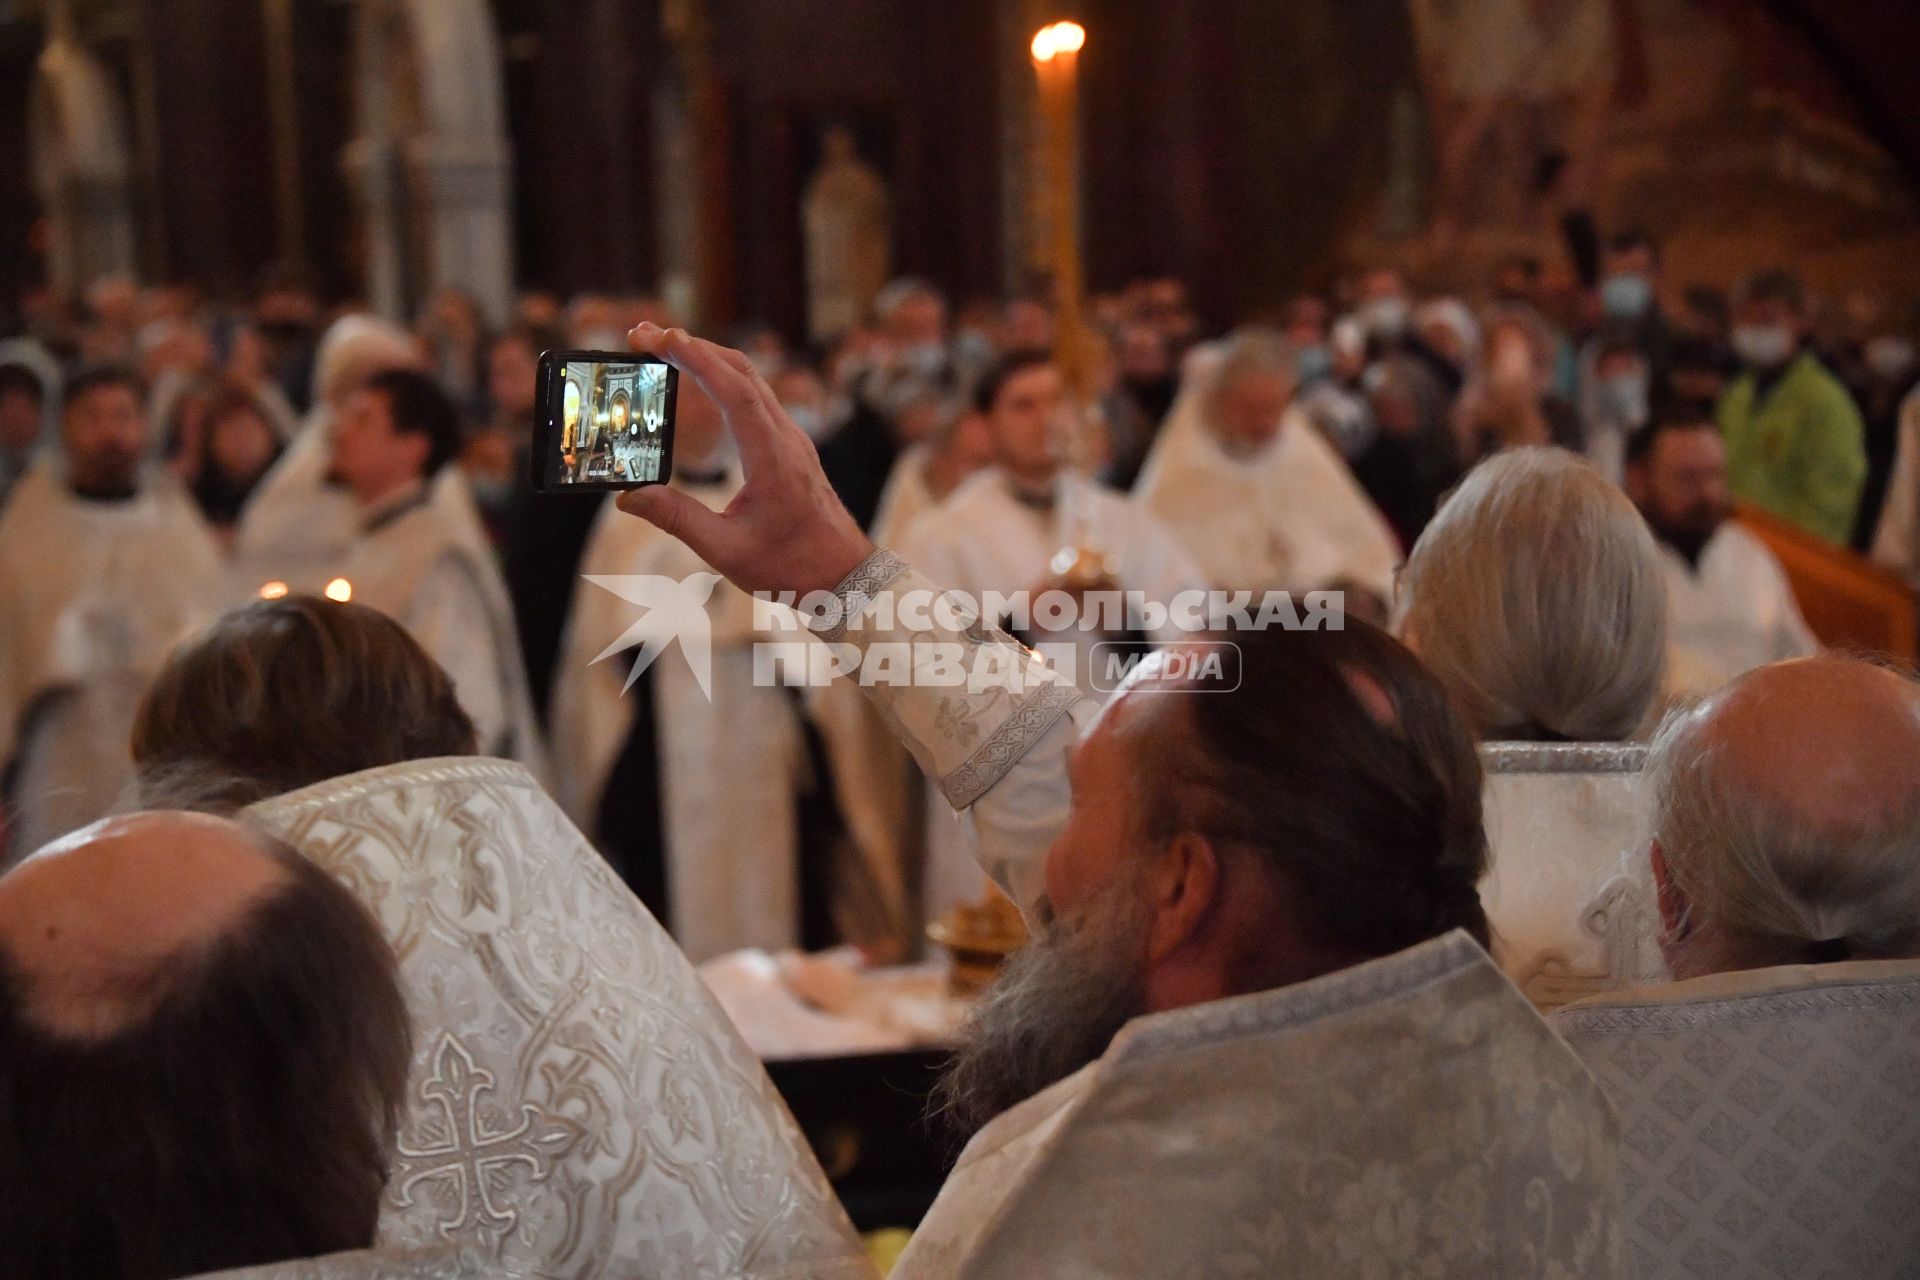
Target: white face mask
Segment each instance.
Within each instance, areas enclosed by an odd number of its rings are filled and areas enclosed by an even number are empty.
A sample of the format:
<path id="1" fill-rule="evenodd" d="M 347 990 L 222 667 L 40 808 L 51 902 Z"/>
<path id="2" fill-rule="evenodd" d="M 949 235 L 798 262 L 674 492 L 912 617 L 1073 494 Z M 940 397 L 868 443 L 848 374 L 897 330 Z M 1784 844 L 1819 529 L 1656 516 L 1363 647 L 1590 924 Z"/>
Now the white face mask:
<path id="1" fill-rule="evenodd" d="M 1906 338 L 1895 335 L 1884 335 L 1869 342 L 1864 353 L 1864 359 L 1871 370 L 1880 378 L 1891 381 L 1899 378 L 1912 367 L 1915 357 L 1914 344 Z"/>
<path id="2" fill-rule="evenodd" d="M 1779 325 L 1749 325 L 1736 326 L 1731 335 L 1731 346 L 1740 359 L 1749 366 L 1761 368 L 1772 368 L 1781 364 L 1792 354 L 1795 338 L 1791 328 Z"/>
<path id="3" fill-rule="evenodd" d="M 1381 337 L 1397 337 L 1406 330 L 1410 316 L 1409 304 L 1405 298 L 1395 295 L 1386 295 L 1364 302 L 1359 309 L 1359 317 L 1370 334 Z"/>
<path id="4" fill-rule="evenodd" d="M 821 440 L 825 433 L 827 422 L 825 413 L 820 407 L 812 404 L 800 403 L 788 406 L 784 406 L 789 417 L 809 438 L 817 442 Z"/>

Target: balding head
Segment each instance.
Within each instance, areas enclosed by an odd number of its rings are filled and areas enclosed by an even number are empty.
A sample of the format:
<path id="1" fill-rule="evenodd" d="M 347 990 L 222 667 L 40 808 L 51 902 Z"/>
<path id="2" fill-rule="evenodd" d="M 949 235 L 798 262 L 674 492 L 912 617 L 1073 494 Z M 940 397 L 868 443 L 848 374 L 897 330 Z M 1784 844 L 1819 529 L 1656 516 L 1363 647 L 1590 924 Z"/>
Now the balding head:
<path id="1" fill-rule="evenodd" d="M 0 953 L 7 957 L 24 996 L 24 1013 L 51 1033 L 80 1040 L 106 1037 L 150 1012 L 162 991 L 161 973 L 174 961 L 202 952 L 238 927 L 251 907 L 289 879 L 287 870 L 260 838 L 235 822 L 200 814 L 152 812 L 105 820 L 44 848 L 0 880 Z"/>
<path id="2" fill-rule="evenodd" d="M 0 1276 L 179 1276 L 322 1254 L 371 1244 L 410 1056 L 409 1025 L 391 952 L 373 921 L 348 892 L 298 853 L 229 820 L 176 812 L 151 812 L 103 821 L 40 851 L 0 880 L 0 1186 Z"/>
<path id="3" fill-rule="evenodd" d="M 1669 960 L 1679 975 L 1827 959 L 1920 955 L 1920 686 L 1893 671 L 1859 660 L 1820 657 L 1760 667 L 1693 710 L 1670 719 L 1656 739 L 1648 768 L 1655 792 L 1655 831 L 1669 932 Z"/>

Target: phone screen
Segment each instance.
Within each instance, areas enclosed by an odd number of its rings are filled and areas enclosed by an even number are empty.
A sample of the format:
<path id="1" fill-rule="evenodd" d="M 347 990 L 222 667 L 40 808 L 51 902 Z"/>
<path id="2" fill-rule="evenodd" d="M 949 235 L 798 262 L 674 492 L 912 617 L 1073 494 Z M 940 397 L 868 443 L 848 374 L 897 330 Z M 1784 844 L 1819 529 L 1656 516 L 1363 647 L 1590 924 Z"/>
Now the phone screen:
<path id="1" fill-rule="evenodd" d="M 678 371 L 658 359 L 612 352 L 570 351 L 544 353 L 540 365 L 540 424 L 535 436 L 532 474 L 537 488 L 549 491 L 627 489 L 665 481 L 670 475 Z"/>

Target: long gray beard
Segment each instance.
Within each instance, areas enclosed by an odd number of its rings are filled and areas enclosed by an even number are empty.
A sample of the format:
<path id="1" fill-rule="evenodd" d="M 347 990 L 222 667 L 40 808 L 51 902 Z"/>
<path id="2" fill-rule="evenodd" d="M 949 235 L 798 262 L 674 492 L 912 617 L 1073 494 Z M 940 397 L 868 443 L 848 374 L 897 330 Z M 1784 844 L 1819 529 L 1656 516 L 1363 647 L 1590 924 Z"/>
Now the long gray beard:
<path id="1" fill-rule="evenodd" d="M 1142 1009 L 1148 916 L 1139 899 L 1136 877 L 1126 876 L 1048 927 L 1011 956 L 972 1014 L 955 1057 L 936 1087 L 933 1106 L 959 1134 L 969 1136 L 1001 1113 L 1099 1058 L 1121 1027 Z"/>

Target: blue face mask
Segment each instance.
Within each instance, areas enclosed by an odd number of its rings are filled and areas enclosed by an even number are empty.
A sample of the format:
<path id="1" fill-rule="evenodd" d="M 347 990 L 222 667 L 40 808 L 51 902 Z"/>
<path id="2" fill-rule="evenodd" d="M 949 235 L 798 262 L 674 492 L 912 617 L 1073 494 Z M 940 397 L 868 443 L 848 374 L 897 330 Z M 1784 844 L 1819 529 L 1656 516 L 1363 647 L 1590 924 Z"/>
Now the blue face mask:
<path id="1" fill-rule="evenodd" d="M 1296 364 L 1299 379 L 1303 384 L 1319 380 L 1329 375 L 1332 369 L 1332 355 L 1324 344 L 1313 344 L 1296 348 Z"/>
<path id="2" fill-rule="evenodd" d="M 1645 314 L 1651 307 L 1653 300 L 1652 284 L 1646 277 L 1635 274 L 1612 276 L 1601 284 L 1600 299 L 1603 310 L 1607 316 L 1618 319 L 1635 319 Z"/>

